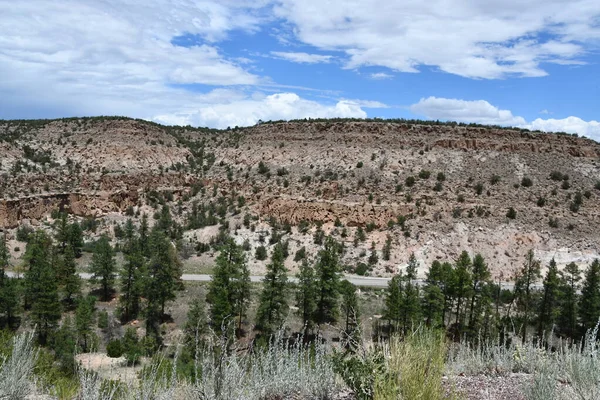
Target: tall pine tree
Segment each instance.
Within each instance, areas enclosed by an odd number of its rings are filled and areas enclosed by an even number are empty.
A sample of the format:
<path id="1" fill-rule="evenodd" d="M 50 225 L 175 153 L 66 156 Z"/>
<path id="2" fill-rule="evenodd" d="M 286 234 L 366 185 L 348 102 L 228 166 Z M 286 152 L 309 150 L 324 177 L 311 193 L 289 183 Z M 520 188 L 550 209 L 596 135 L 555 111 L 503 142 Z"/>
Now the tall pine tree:
<path id="1" fill-rule="evenodd" d="M 296 306 L 298 309 L 298 314 L 302 319 L 303 324 L 306 329 L 310 330 L 313 328 L 314 320 L 314 316 L 316 308 L 316 295 L 317 293 L 315 272 L 313 267 L 309 264 L 308 260 L 304 258 L 300 267 L 298 277 L 298 288 L 296 294 Z"/>
<path id="2" fill-rule="evenodd" d="M 317 301 L 315 315 L 315 321 L 318 325 L 336 322 L 338 315 L 339 287 L 340 277 L 340 269 L 338 255 L 338 245 L 332 237 L 327 237 L 324 248 L 319 251 L 315 269 L 316 277 Z"/>
<path id="3" fill-rule="evenodd" d="M 535 303 L 534 288 L 541 276 L 540 261 L 535 259 L 533 250 L 529 250 L 526 256 L 526 260 L 522 268 L 518 273 L 515 280 L 515 297 L 517 301 L 517 305 L 521 311 L 522 317 L 521 331 L 523 344 L 526 342 L 527 332 L 530 323 L 532 319 L 532 312 L 534 311 Z"/>
<path id="4" fill-rule="evenodd" d="M 579 301 L 581 332 L 580 332 L 582 336 L 587 330 L 593 329 L 599 321 L 600 315 L 600 262 L 597 258 L 591 264 L 585 272 L 585 278 L 582 285 L 580 301 Z"/>
<path id="5" fill-rule="evenodd" d="M 121 294 L 119 299 L 121 311 L 121 321 L 126 322 L 137 317 L 141 309 L 141 299 L 144 291 L 145 267 L 145 260 L 142 254 L 140 243 L 134 233 L 132 225 L 126 224 L 125 231 L 126 242 L 124 251 L 125 261 L 120 276 L 120 288 Z"/>
<path id="6" fill-rule="evenodd" d="M 543 283 L 543 292 L 538 311 L 538 324 L 537 334 L 540 338 L 552 331 L 560 312 L 560 280 L 557 265 L 554 258 L 550 262 Z"/>
<path id="7" fill-rule="evenodd" d="M 215 261 L 215 267 L 207 296 L 207 302 L 211 305 L 210 312 L 210 322 L 213 328 L 218 332 L 224 330 L 227 334 L 232 326 L 230 322 L 234 321 L 234 318 L 238 317 L 238 328 L 240 328 L 242 320 L 245 315 L 250 297 L 250 283 L 249 274 L 244 253 L 240 246 L 236 245 L 233 239 L 228 237 L 221 248 L 220 252 Z"/>
<path id="8" fill-rule="evenodd" d="M 263 289 L 260 296 L 260 300 L 257 313 L 257 328 L 267 335 L 272 333 L 282 325 L 287 315 L 289 307 L 287 303 L 287 271 L 284 262 L 284 254 L 282 244 L 277 244 L 274 249 L 270 263 L 266 267 L 267 271 L 263 283 Z"/>
<path id="9" fill-rule="evenodd" d="M 106 301 L 110 300 L 111 295 L 114 290 L 114 286 L 116 278 L 116 263 L 113 249 L 107 237 L 103 235 L 98 241 L 95 246 L 90 267 L 92 274 L 91 283 L 100 283 L 102 295 L 102 300 Z"/>
<path id="10" fill-rule="evenodd" d="M 572 262 L 565 267 L 560 273 L 560 293 L 561 297 L 558 324 L 561 334 L 574 339 L 577 334 L 577 324 L 579 312 L 578 301 L 579 296 L 578 292 L 580 288 L 581 272 L 576 264 Z"/>

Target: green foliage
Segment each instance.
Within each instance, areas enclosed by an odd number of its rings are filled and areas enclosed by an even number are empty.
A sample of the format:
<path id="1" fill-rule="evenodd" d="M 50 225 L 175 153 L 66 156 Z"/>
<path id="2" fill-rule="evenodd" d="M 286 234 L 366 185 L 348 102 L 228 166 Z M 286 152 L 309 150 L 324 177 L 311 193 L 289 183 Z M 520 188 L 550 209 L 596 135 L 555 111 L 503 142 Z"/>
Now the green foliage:
<path id="1" fill-rule="evenodd" d="M 315 264 L 316 287 L 317 300 L 315 314 L 315 322 L 320 325 L 326 323 L 333 323 L 337 321 L 338 313 L 339 286 L 340 276 L 340 268 L 337 244 L 333 238 L 327 237 L 324 248 L 318 252 L 316 266 Z"/>
<path id="2" fill-rule="evenodd" d="M 27 225 L 21 225 L 17 228 L 16 233 L 16 238 L 18 241 L 25 242 L 29 242 L 30 238 L 30 236 L 34 233 L 34 229 L 31 227 Z"/>
<path id="3" fill-rule="evenodd" d="M 32 320 L 37 326 L 38 339 L 41 344 L 45 344 L 50 334 L 54 331 L 61 316 L 61 308 L 59 300 L 57 281 L 55 273 L 50 262 L 52 249 L 52 242 L 49 236 L 43 231 L 37 231 L 32 235 L 26 249 L 24 258 L 28 268 L 25 274 L 25 302 L 27 307 L 31 309 L 31 316 Z"/>
<path id="4" fill-rule="evenodd" d="M 92 296 L 88 296 L 80 299 L 76 310 L 75 323 L 75 327 L 77 334 L 79 347 L 83 352 L 87 352 L 91 350 L 92 338 L 94 334 L 94 327 L 93 327 L 95 315 L 95 304 L 96 298 Z M 102 324 L 101 328 L 105 328 L 108 327 L 108 314 L 105 312 L 101 315 L 106 316 L 106 321 L 99 319 L 98 324 Z"/>
<path id="5" fill-rule="evenodd" d="M 527 330 L 532 319 L 532 315 L 535 305 L 535 297 L 533 288 L 541 277 L 540 269 L 540 262 L 534 258 L 533 250 L 530 250 L 527 254 L 525 263 L 522 268 L 517 274 L 515 278 L 515 296 L 517 306 L 522 313 L 522 325 L 520 331 L 522 338 L 522 342 L 525 343 L 527 335 Z"/>
<path id="6" fill-rule="evenodd" d="M 284 259 L 283 248 L 281 244 L 277 244 L 274 249 L 271 261 L 266 267 L 266 274 L 263 280 L 263 288 L 260 296 L 256 319 L 257 323 L 257 328 L 267 335 L 272 334 L 281 327 L 287 315 L 288 306 L 287 301 L 287 270 L 284 264 Z"/>
<path id="7" fill-rule="evenodd" d="M 531 178 L 527 177 L 523 177 L 521 181 L 521 186 L 525 187 L 529 187 L 533 186 L 533 182 Z"/>
<path id="8" fill-rule="evenodd" d="M 258 165 L 258 173 L 262 175 L 265 175 L 269 173 L 269 169 L 263 161 L 260 161 Z"/>
<path id="9" fill-rule="evenodd" d="M 316 309 L 316 302 L 317 288 L 315 272 L 313 267 L 309 265 L 308 261 L 304 259 L 299 271 L 298 278 L 298 288 L 296 292 L 296 306 L 298 310 L 297 313 L 302 319 L 303 325 L 308 329 L 312 329 L 314 322 L 314 317 Z"/>
<path id="10" fill-rule="evenodd" d="M 256 248 L 255 255 L 256 260 L 262 261 L 266 260 L 268 256 L 267 253 L 265 246 L 261 245 Z"/>
<path id="11" fill-rule="evenodd" d="M 126 232 L 127 240 L 124 249 L 124 256 L 125 260 L 120 276 L 120 293 L 119 302 L 121 310 L 121 321 L 126 322 L 137 317 L 141 309 L 141 300 L 144 290 L 144 279 L 147 272 L 145 260 L 143 256 L 140 242 L 138 238 L 135 234 L 131 220 L 128 221 Z"/>
<path id="12" fill-rule="evenodd" d="M 419 173 L 419 178 L 422 179 L 429 179 L 431 172 L 427 170 L 421 170 Z"/>
<path id="13" fill-rule="evenodd" d="M 582 331 L 582 333 L 595 327 L 600 317 L 600 262 L 597 258 L 591 264 L 585 272 L 585 278 L 582 285 L 579 303 L 579 315 Z"/>
<path id="14" fill-rule="evenodd" d="M 106 236 L 102 236 L 98 241 L 95 246 L 90 267 L 90 271 L 92 274 L 91 282 L 95 284 L 101 284 L 102 300 L 106 301 L 110 300 L 111 295 L 114 291 L 114 286 L 116 278 L 116 263 L 113 249 Z"/>
<path id="15" fill-rule="evenodd" d="M 560 303 L 561 299 L 560 280 L 557 265 L 553 257 L 549 264 L 547 272 L 543 282 L 542 298 L 538 307 L 538 322 L 537 324 L 538 328 L 537 333 L 539 337 L 541 337 L 550 333 L 556 323 L 560 313 Z"/>
<path id="16" fill-rule="evenodd" d="M 106 349 L 108 357 L 114 358 L 118 358 L 122 356 L 124 352 L 124 349 L 121 340 L 117 339 L 113 339 L 107 344 Z"/>
<path id="17" fill-rule="evenodd" d="M 509 207 L 509 208 L 506 214 L 506 217 L 510 219 L 515 219 L 517 215 L 517 211 L 512 207 Z"/>
<path id="18" fill-rule="evenodd" d="M 414 186 L 415 182 L 416 184 L 416 179 L 412 176 L 410 176 L 405 179 L 405 186 L 410 187 Z"/>
<path id="19" fill-rule="evenodd" d="M 228 319 L 236 315 L 238 319 L 238 329 L 241 329 L 242 320 L 246 313 L 248 304 L 250 299 L 250 277 L 243 251 L 237 246 L 232 238 L 227 238 L 220 252 L 215 261 L 215 269 L 213 274 L 213 278 L 210 283 L 206 301 L 211 305 L 210 314 L 210 324 L 216 332 L 228 332 L 231 325 Z"/>

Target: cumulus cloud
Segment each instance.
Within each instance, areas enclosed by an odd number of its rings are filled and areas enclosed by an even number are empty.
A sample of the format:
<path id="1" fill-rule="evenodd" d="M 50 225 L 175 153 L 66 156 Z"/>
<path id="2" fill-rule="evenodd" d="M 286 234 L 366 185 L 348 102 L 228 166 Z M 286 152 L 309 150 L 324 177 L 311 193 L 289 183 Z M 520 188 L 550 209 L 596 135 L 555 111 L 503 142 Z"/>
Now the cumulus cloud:
<path id="1" fill-rule="evenodd" d="M 382 66 L 403 72 L 418 72 L 421 67 L 433 67 L 446 72 L 470 78 L 496 79 L 511 76 L 540 77 L 548 73 L 540 66 L 542 62 L 564 64 L 582 63 L 578 58 L 584 54 L 588 41 L 600 39 L 600 26 L 596 23 L 600 15 L 600 2 L 584 0 L 491 0 L 464 1 L 458 0 L 408 0 L 386 3 L 384 8 L 379 0 L 278 0 L 277 15 L 291 23 L 297 39 L 320 49 L 345 51 L 349 59 L 346 65 L 349 69 L 364 66 Z"/>
<path id="2" fill-rule="evenodd" d="M 300 63 L 314 64 L 317 63 L 329 63 L 333 57 L 329 55 L 310 54 L 303 52 L 278 52 L 274 51 L 270 53 L 277 58 L 279 58 L 293 62 Z"/>
<path id="3" fill-rule="evenodd" d="M 330 118 L 341 117 L 366 118 L 367 114 L 357 103 L 343 100 L 331 105 L 326 105 L 310 100 L 304 99 L 294 93 L 280 93 L 264 96 L 257 93 L 252 96 L 227 102 L 208 104 L 201 106 L 197 109 L 179 113 L 154 116 L 155 121 L 168 124 L 209 126 L 221 128 L 252 125 L 261 120 L 266 121 L 270 120 L 312 118 Z"/>
<path id="4" fill-rule="evenodd" d="M 549 132 L 559 132 L 576 133 L 593 139 L 600 142 L 600 122 L 594 120 L 590 121 L 585 121 L 577 117 L 571 116 L 563 119 L 544 119 L 538 118 L 529 123 L 522 126 L 522 127 L 534 130 L 539 130 Z"/>
<path id="5" fill-rule="evenodd" d="M 512 126 L 534 130 L 538 130 L 546 132 L 560 132 L 575 133 L 600 141 L 600 121 L 585 121 L 580 118 L 572 116 L 562 119 L 544 119 L 538 118 L 528 123 L 523 117 L 513 115 L 510 110 L 502 110 L 484 100 L 467 101 L 465 100 L 430 97 L 421 99 L 418 103 L 413 104 L 409 109 L 414 113 L 430 119 L 448 120 L 469 123 L 476 123 L 494 125 Z"/>
<path id="6" fill-rule="evenodd" d="M 430 97 L 421 99 L 418 103 L 412 105 L 410 109 L 413 113 L 424 116 L 430 119 L 438 120 L 447 120 L 485 124 L 509 125 L 514 126 L 525 124 L 526 122 L 524 118 L 513 115 L 511 111 L 500 109 L 484 100 L 469 101 L 457 99 L 450 99 L 444 98 Z"/>

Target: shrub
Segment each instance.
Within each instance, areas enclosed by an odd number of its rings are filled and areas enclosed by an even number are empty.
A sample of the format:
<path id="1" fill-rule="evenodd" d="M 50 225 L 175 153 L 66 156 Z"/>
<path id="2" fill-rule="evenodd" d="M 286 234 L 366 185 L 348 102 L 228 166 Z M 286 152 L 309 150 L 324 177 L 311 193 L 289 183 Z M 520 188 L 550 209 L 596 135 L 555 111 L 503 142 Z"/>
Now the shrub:
<path id="1" fill-rule="evenodd" d="M 560 171 L 552 171 L 550 175 L 550 178 L 554 181 L 562 181 L 564 176 Z"/>
<path id="2" fill-rule="evenodd" d="M 16 232 L 16 237 L 18 241 L 27 242 L 29 241 L 30 237 L 30 235 L 34 232 L 33 228 L 27 225 L 20 225 Z"/>
<path id="3" fill-rule="evenodd" d="M 363 167 L 363 163 L 364 162 L 360 161 L 356 164 L 356 168 L 361 168 Z"/>
<path id="4" fill-rule="evenodd" d="M 501 177 L 498 175 L 492 175 L 492 177 L 490 179 L 490 183 L 493 185 L 495 185 L 501 181 Z"/>
<path id="5" fill-rule="evenodd" d="M 107 344 L 106 349 L 108 357 L 113 358 L 118 358 L 122 356 L 124 352 L 124 351 L 121 340 L 115 339 L 113 340 L 112 340 Z"/>
<path id="6" fill-rule="evenodd" d="M 506 217 L 510 219 L 515 219 L 517 214 L 516 210 L 512 207 L 510 207 L 507 212 Z"/>
<path id="7" fill-rule="evenodd" d="M 419 178 L 424 179 L 429 179 L 431 172 L 427 170 L 421 170 L 419 173 Z"/>
<path id="8" fill-rule="evenodd" d="M 258 173 L 262 175 L 267 175 L 265 174 L 269 173 L 269 168 L 265 165 L 263 161 L 260 161 L 258 165 Z"/>
<path id="9" fill-rule="evenodd" d="M 563 190 L 567 190 L 570 189 L 570 184 L 568 180 L 564 180 L 562 183 L 561 187 Z"/>
<path id="10" fill-rule="evenodd" d="M 294 261 L 297 262 L 298 262 L 306 258 L 306 250 L 305 246 L 302 246 L 301 248 L 297 250 L 294 256 Z"/>
<path id="11" fill-rule="evenodd" d="M 433 190 L 437 192 L 439 192 L 443 190 L 443 185 L 441 181 L 438 181 L 434 186 Z"/>
<path id="12" fill-rule="evenodd" d="M 548 223 L 550 227 L 554 228 L 558 228 L 559 226 L 558 218 L 554 217 L 550 217 Z"/>
<path id="13" fill-rule="evenodd" d="M 537 202 L 537 206 L 540 207 L 544 207 L 546 203 L 546 198 L 542 196 L 538 198 Z"/>
<path id="14" fill-rule="evenodd" d="M 288 174 L 288 172 L 285 167 L 284 167 L 277 169 L 277 175 L 279 176 L 283 176 Z"/>
<path id="15" fill-rule="evenodd" d="M 531 178 L 527 177 L 523 177 L 521 181 L 521 186 L 525 187 L 529 187 L 533 186 L 533 182 Z"/>
<path id="16" fill-rule="evenodd" d="M 596 190 L 600 190 L 600 181 L 597 181 L 594 186 L 594 187 Z"/>
<path id="17" fill-rule="evenodd" d="M 415 183 L 416 181 L 414 177 L 412 176 L 410 176 L 405 179 L 405 185 L 408 187 L 412 187 Z"/>
<path id="18" fill-rule="evenodd" d="M 482 183 L 477 183 L 475 186 L 475 191 L 477 195 L 481 195 L 483 191 L 484 187 Z"/>
<path id="19" fill-rule="evenodd" d="M 257 260 L 262 261 L 266 260 L 267 256 L 267 251 L 265 247 L 261 245 L 256 248 L 255 257 Z"/>
<path id="20" fill-rule="evenodd" d="M 444 182 L 446 179 L 446 177 L 444 173 L 443 172 L 439 172 L 437 175 L 436 179 L 440 182 Z"/>
<path id="21" fill-rule="evenodd" d="M 356 266 L 354 271 L 357 275 L 364 276 L 369 272 L 369 267 L 366 263 L 362 262 L 359 262 Z"/>

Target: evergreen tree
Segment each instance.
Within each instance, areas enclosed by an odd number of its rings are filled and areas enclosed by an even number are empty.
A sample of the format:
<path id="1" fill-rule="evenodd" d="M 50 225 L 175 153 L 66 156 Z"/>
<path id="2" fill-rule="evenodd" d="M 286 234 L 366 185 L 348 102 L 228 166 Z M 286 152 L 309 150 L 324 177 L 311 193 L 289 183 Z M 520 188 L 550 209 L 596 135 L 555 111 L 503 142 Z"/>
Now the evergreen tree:
<path id="1" fill-rule="evenodd" d="M 46 344 L 49 335 L 54 331 L 61 316 L 61 309 L 59 300 L 57 283 L 55 273 L 50 263 L 52 247 L 52 241 L 44 231 L 38 231 L 32 235 L 26 249 L 25 255 L 25 259 L 28 269 L 25 274 L 26 300 L 27 306 L 31 308 L 31 318 L 33 322 L 37 327 L 38 339 L 42 345 Z"/>
<path id="2" fill-rule="evenodd" d="M 176 251 L 163 231 L 159 229 L 153 229 L 150 238 L 150 249 L 151 257 L 147 269 L 147 273 L 145 289 L 145 297 L 147 301 L 146 317 L 147 333 L 153 335 L 155 339 L 158 339 L 158 327 L 165 312 L 166 303 L 176 298 L 176 290 L 180 288 L 181 268 L 181 264 L 177 256 Z"/>
<path id="3" fill-rule="evenodd" d="M 572 262 L 566 266 L 564 270 L 560 272 L 560 287 L 561 297 L 558 324 L 561 333 L 571 338 L 575 338 L 577 331 L 576 331 L 579 312 L 578 301 L 578 291 L 580 287 L 579 282 L 581 279 L 581 273 L 577 265 Z"/>
<path id="4" fill-rule="evenodd" d="M 600 262 L 597 258 L 591 264 L 585 272 L 585 278 L 582 285 L 579 309 L 580 309 L 579 316 L 582 330 L 581 331 L 581 335 L 585 334 L 586 331 L 594 328 L 598 323 L 600 316 Z"/>
<path id="5" fill-rule="evenodd" d="M 386 240 L 382 250 L 382 257 L 385 261 L 389 261 L 390 259 L 391 254 L 392 238 L 389 234 L 386 236 Z"/>
<path id="6" fill-rule="evenodd" d="M 444 293 L 443 289 L 444 285 L 442 265 L 439 261 L 435 260 L 432 264 L 427 274 L 423 290 L 424 294 L 423 303 L 423 310 L 427 326 L 443 326 L 444 302 Z"/>
<path id="7" fill-rule="evenodd" d="M 419 288 L 414 281 L 416 280 L 417 276 L 418 263 L 413 252 L 409 259 L 409 261 L 404 278 L 404 287 L 400 310 L 402 318 L 403 331 L 406 333 L 415 325 L 419 323 L 421 318 L 421 302 Z"/>
<path id="8" fill-rule="evenodd" d="M 308 329 L 312 329 L 314 322 L 314 316 L 316 309 L 316 298 L 317 292 L 315 272 L 312 266 L 310 266 L 306 258 L 304 258 L 298 274 L 298 289 L 296 293 L 296 306 L 298 309 L 298 314 L 302 319 L 304 326 Z"/>
<path id="9" fill-rule="evenodd" d="M 55 358 L 59 361 L 62 371 L 69 375 L 75 375 L 77 365 L 75 361 L 75 356 L 77 352 L 76 335 L 71 316 L 67 315 L 60 327 L 53 336 L 52 347 L 55 352 Z"/>
<path id="10" fill-rule="evenodd" d="M 531 315 L 535 305 L 534 290 L 534 286 L 541 276 L 540 269 L 540 262 L 534 258 L 533 250 L 529 250 L 526 257 L 526 260 L 522 268 L 517 275 L 515 281 L 515 295 L 517 302 L 517 304 L 522 313 L 522 343 L 526 343 L 527 332 L 532 316 Z"/>
<path id="11" fill-rule="evenodd" d="M 456 301 L 455 320 L 457 332 L 459 335 L 463 333 L 464 319 L 464 302 L 469 296 L 472 289 L 472 265 L 471 260 L 467 252 L 463 251 L 455 263 L 454 274 L 454 278 L 452 291 Z"/>
<path id="12" fill-rule="evenodd" d="M 266 266 L 267 272 L 263 281 L 263 289 L 261 293 L 257 314 L 257 326 L 264 334 L 271 334 L 282 325 L 287 315 L 289 307 L 287 303 L 287 271 L 284 262 L 283 245 L 277 244 L 274 249 L 270 263 Z"/>
<path id="13" fill-rule="evenodd" d="M 55 239 L 59 248 L 61 253 L 63 254 L 69 241 L 69 230 L 68 217 L 66 212 L 61 212 L 59 218 L 55 222 L 54 227 L 56 232 L 55 235 Z"/>
<path id="14" fill-rule="evenodd" d="M 199 299 L 194 299 L 191 304 L 187 316 L 187 320 L 184 326 L 184 331 L 186 348 L 189 352 L 190 358 L 195 359 L 204 335 L 207 333 L 207 323 L 205 311 L 206 304 Z"/>
<path id="15" fill-rule="evenodd" d="M 96 298 L 92 296 L 89 296 L 82 298 L 78 301 L 78 305 L 76 311 L 75 322 L 78 339 L 78 345 L 82 352 L 86 352 L 90 351 L 91 340 L 93 333 L 93 328 L 95 312 L 95 304 Z"/>
<path id="16" fill-rule="evenodd" d="M 543 282 L 543 291 L 542 300 L 540 303 L 538 311 L 538 328 L 537 333 L 539 338 L 551 331 L 556 322 L 560 312 L 560 282 L 557 265 L 553 257 L 549 264 L 547 272 Z"/>
<path id="17" fill-rule="evenodd" d="M 482 327 L 482 318 L 487 305 L 491 303 L 491 299 L 484 290 L 485 285 L 489 283 L 491 275 L 487 265 L 481 254 L 476 254 L 472 263 L 472 278 L 471 297 L 469 315 L 469 332 L 472 338 L 476 337 Z"/>
<path id="18" fill-rule="evenodd" d="M 247 310 L 247 306 L 250 299 L 250 281 L 244 253 L 241 247 L 237 246 L 232 238 L 227 237 L 219 255 L 215 261 L 215 268 L 212 279 L 209 285 L 207 300 L 211 306 L 210 313 L 210 322 L 215 330 L 220 331 L 224 328 L 230 328 L 229 319 L 233 320 L 234 317 L 238 317 L 238 329 L 241 329 L 241 322 Z"/>
<path id="19" fill-rule="evenodd" d="M 319 251 L 317 262 L 315 268 L 316 279 L 317 299 L 315 314 L 315 322 L 319 325 L 326 323 L 332 323 L 336 322 L 338 314 L 339 284 L 340 279 L 339 272 L 340 268 L 338 258 L 338 248 L 337 244 L 333 238 L 327 237 L 324 248 Z"/>
<path id="20" fill-rule="evenodd" d="M 74 222 L 69 225 L 69 233 L 68 242 L 71 246 L 73 250 L 75 258 L 81 257 L 83 245 L 84 245 L 83 237 L 83 233 L 80 224 L 76 222 Z"/>
<path id="21" fill-rule="evenodd" d="M 114 291 L 114 285 L 116 277 L 116 264 L 114 256 L 114 252 L 106 236 L 102 236 L 96 244 L 92 257 L 92 262 L 90 266 L 90 270 L 92 274 L 91 282 L 95 284 L 100 283 L 102 294 L 102 299 L 106 301 L 110 300 L 111 293 Z"/>
<path id="22" fill-rule="evenodd" d="M 401 320 L 401 308 L 403 292 L 403 284 L 402 286 L 403 278 L 401 270 L 400 273 L 393 276 L 391 280 L 389 281 L 386 295 L 384 317 L 389 323 L 393 330 L 397 330 Z"/>
<path id="23" fill-rule="evenodd" d="M 0 328 L 4 327 L 5 323 L 11 329 L 18 309 L 19 297 L 18 283 L 17 279 L 12 279 L 8 277 L 5 271 L 10 265 L 10 255 L 7 244 L 6 235 L 0 235 Z M 1 316 L 4 315 L 3 320 Z"/>
<path id="24" fill-rule="evenodd" d="M 79 275 L 76 271 L 76 266 L 74 250 L 70 243 L 67 243 L 67 245 L 62 256 L 61 265 L 58 278 L 60 287 L 63 294 L 63 300 L 68 304 L 72 304 L 74 298 L 78 296 L 81 292 L 81 279 Z"/>
<path id="25" fill-rule="evenodd" d="M 342 298 L 341 307 L 342 311 L 342 315 L 345 321 L 344 326 L 344 335 L 350 344 L 357 343 L 360 338 L 356 336 L 360 333 L 359 325 L 360 311 L 358 301 L 356 286 L 344 279 L 340 284 L 340 291 Z"/>
<path id="26" fill-rule="evenodd" d="M 139 230 L 139 237 L 140 247 L 142 254 L 146 257 L 150 256 L 149 233 L 149 229 L 148 218 L 146 214 L 143 214 L 142 217 Z"/>
<path id="27" fill-rule="evenodd" d="M 125 247 L 125 262 L 120 277 L 120 284 L 121 295 L 119 300 L 121 309 L 121 318 L 124 323 L 137 317 L 141 309 L 141 299 L 144 290 L 145 266 L 145 261 L 141 251 L 140 243 L 135 236 L 133 232 L 128 233 L 126 225 L 126 233 L 127 241 Z"/>

